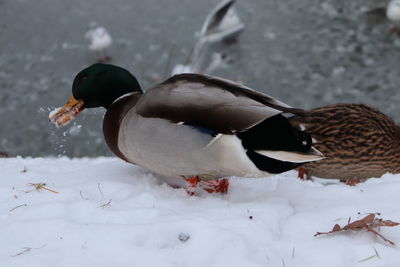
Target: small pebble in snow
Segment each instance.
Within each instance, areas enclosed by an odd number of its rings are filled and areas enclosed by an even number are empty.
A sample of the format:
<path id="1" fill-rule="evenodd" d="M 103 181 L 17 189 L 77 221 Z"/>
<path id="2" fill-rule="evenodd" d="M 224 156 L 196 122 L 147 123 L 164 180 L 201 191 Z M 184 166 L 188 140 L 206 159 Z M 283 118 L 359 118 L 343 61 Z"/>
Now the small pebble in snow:
<path id="1" fill-rule="evenodd" d="M 253 218 L 253 216 L 249 216 L 249 219 L 252 220 Z"/>
<path id="2" fill-rule="evenodd" d="M 190 235 L 189 234 L 181 233 L 180 232 L 178 239 L 183 242 L 185 242 L 189 240 L 190 239 Z"/>

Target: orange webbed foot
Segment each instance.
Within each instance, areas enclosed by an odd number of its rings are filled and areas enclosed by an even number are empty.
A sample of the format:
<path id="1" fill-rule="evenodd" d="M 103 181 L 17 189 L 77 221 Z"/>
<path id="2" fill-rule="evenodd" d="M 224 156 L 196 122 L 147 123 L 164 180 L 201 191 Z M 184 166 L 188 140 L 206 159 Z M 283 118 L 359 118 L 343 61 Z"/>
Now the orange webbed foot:
<path id="1" fill-rule="evenodd" d="M 225 194 L 228 192 L 229 184 L 229 180 L 226 178 L 215 180 L 204 180 L 200 181 L 199 177 L 195 176 L 197 177 L 192 177 L 187 179 L 187 186 L 186 190 L 188 194 L 192 196 L 197 194 L 198 188 L 202 189 L 209 193 L 221 193 Z"/>
<path id="2" fill-rule="evenodd" d="M 198 176 L 194 176 L 196 177 L 193 177 L 186 179 L 187 185 L 186 190 L 188 194 L 188 195 L 192 196 L 196 194 L 197 192 L 197 186 L 200 180 Z"/>
<path id="3" fill-rule="evenodd" d="M 349 178 L 351 179 L 341 180 L 341 182 L 345 183 L 345 184 L 350 186 L 354 186 L 364 181 L 358 178 Z"/>
<path id="4" fill-rule="evenodd" d="M 304 167 L 300 167 L 296 170 L 298 170 L 298 178 L 300 178 L 302 180 L 312 180 L 310 175 L 308 173 L 307 169 Z"/>

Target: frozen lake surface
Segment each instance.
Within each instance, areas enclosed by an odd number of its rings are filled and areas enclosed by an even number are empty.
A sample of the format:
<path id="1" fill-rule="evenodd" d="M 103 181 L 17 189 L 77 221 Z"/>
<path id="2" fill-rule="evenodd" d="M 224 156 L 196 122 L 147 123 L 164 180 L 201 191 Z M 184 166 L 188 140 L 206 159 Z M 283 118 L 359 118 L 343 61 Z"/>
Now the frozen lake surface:
<path id="1" fill-rule="evenodd" d="M 47 121 L 48 110 L 66 103 L 70 94 L 72 79 L 79 70 L 95 61 L 95 57 L 87 48 L 88 42 L 84 37 L 89 25 L 94 22 L 106 28 L 113 37 L 114 42 L 109 52 L 113 59 L 112 63 L 125 67 L 136 75 L 143 88 L 147 88 L 166 78 L 175 64 L 184 63 L 190 54 L 195 38 L 195 32 L 199 30 L 207 14 L 218 2 L 214 0 L 193 1 L 185 0 L 145 1 L 122 0 L 115 2 L 103 0 L 71 1 L 51 0 L 0 0 L 0 150 L 12 155 L 33 156 L 59 155 L 76 156 L 88 156 L 111 155 L 103 141 L 101 123 L 104 110 L 86 111 L 69 126 L 58 130 Z M 239 43 L 226 52 L 231 64 L 216 70 L 213 74 L 243 82 L 248 86 L 267 93 L 293 106 L 304 108 L 310 108 L 338 102 L 363 102 L 379 108 L 399 123 L 400 77 L 400 36 L 390 34 L 391 25 L 385 19 L 365 14 L 368 10 L 385 5 L 387 1 L 359 0 L 303 0 L 237 1 L 237 12 L 246 26 Z"/>

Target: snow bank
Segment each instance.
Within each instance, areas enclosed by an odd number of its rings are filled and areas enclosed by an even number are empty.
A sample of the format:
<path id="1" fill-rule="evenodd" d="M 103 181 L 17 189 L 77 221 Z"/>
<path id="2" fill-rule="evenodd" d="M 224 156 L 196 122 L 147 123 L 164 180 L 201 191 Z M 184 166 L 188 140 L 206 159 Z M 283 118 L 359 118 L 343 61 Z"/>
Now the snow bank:
<path id="1" fill-rule="evenodd" d="M 175 189 L 166 184 L 162 178 L 143 169 L 123 162 L 115 158 L 79 159 L 19 158 L 0 159 L 0 266 L 14 267 L 21 266 L 69 266 L 195 266 L 204 267 L 219 266 L 239 267 L 264 266 L 396 266 L 400 264 L 400 250 L 366 231 L 337 233 L 329 236 L 312 236 L 318 231 L 329 231 L 335 223 L 345 225 L 350 215 L 354 221 L 364 216 L 356 213 L 380 212 L 383 218 L 400 222 L 400 175 L 385 175 L 380 179 L 372 179 L 353 188 L 331 180 L 302 181 L 296 178 L 295 171 L 269 178 L 261 179 L 232 178 L 229 195 L 212 195 L 204 192 L 196 197 L 189 197 L 183 189 Z M 400 227 L 381 228 L 382 234 L 400 246 Z M 45 187 L 58 193 L 43 190 L 26 192 L 35 188 L 28 183 L 46 183 Z M 375 249 L 380 256 L 368 258 L 376 254 Z"/>

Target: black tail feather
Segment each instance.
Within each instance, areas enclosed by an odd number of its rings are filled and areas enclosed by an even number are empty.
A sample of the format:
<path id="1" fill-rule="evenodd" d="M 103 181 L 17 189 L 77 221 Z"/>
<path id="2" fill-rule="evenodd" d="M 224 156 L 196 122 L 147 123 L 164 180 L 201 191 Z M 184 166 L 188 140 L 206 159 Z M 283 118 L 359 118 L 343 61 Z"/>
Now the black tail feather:
<path id="1" fill-rule="evenodd" d="M 274 159 L 255 152 L 255 151 L 260 150 L 286 151 L 297 152 L 306 152 L 310 151 L 312 144 L 312 140 L 309 134 L 294 127 L 290 123 L 287 118 L 280 114 L 279 114 L 265 120 L 246 131 L 237 133 L 237 136 L 242 140 L 242 144 L 247 151 L 246 153 L 252 162 L 261 170 L 275 174 L 287 171 L 301 166 L 304 163 L 296 163 Z"/>
<path id="2" fill-rule="evenodd" d="M 237 135 L 242 141 L 244 147 L 249 150 L 262 150 L 289 151 L 306 152 L 310 150 L 312 143 L 311 138 L 309 134 L 294 127 L 290 123 L 287 118 L 280 114 L 279 114 L 265 120 L 251 128 L 245 131 L 237 133 Z"/>
<path id="3" fill-rule="evenodd" d="M 247 155 L 250 159 L 256 166 L 259 170 L 265 171 L 272 174 L 276 174 L 284 172 L 300 167 L 303 163 L 297 163 L 282 161 L 270 158 L 262 155 L 248 149 L 247 154 Z"/>

